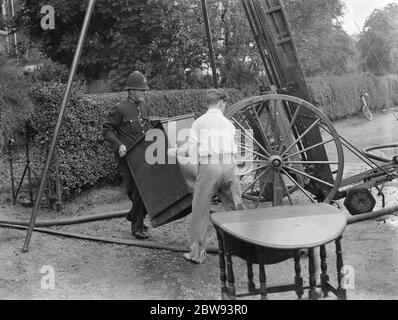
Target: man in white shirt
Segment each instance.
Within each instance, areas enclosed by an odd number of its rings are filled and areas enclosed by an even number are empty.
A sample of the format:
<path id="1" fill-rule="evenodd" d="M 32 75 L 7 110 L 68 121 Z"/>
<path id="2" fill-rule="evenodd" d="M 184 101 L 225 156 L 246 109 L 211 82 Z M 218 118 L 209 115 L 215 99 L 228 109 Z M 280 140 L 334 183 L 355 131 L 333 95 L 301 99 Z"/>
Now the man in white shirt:
<path id="1" fill-rule="evenodd" d="M 239 179 L 235 174 L 235 156 L 237 149 L 234 139 L 235 133 L 235 126 L 222 114 L 225 111 L 227 95 L 223 90 L 215 89 L 210 89 L 207 94 L 206 99 L 208 107 L 208 112 L 195 121 L 192 126 L 189 139 L 187 144 L 179 149 L 177 153 L 187 155 L 193 162 L 197 162 L 199 166 L 194 188 L 194 192 L 192 206 L 192 213 L 190 229 L 190 252 L 183 255 L 188 260 L 199 264 L 203 263 L 206 257 L 206 233 L 208 225 L 213 195 L 214 196 L 217 192 L 226 210 L 244 210 L 245 208 L 241 200 L 240 185 Z"/>

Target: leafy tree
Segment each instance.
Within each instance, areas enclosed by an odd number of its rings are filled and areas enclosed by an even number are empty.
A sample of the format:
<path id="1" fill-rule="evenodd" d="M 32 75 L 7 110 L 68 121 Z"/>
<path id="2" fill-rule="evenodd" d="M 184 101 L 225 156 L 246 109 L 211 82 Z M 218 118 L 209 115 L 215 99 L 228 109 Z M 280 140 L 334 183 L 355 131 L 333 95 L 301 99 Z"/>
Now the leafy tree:
<path id="1" fill-rule="evenodd" d="M 97 0 L 93 13 L 78 71 L 82 73 L 89 79 L 97 79 L 110 74 L 116 84 L 121 84 L 128 73 L 146 61 L 148 50 L 157 34 L 161 33 L 167 21 L 166 19 L 170 11 L 170 5 L 168 1 L 154 0 L 138 0 L 134 1 L 120 0 Z M 41 51 L 53 61 L 68 65 L 71 63 L 84 17 L 87 3 L 86 1 L 74 0 L 69 1 L 55 0 L 50 4 L 55 8 L 55 30 L 42 30 L 40 24 L 40 8 L 44 3 L 40 0 L 27 0 L 15 23 L 20 27 L 27 27 L 30 31 L 30 37 L 37 42 Z"/>
<path id="2" fill-rule="evenodd" d="M 163 34 L 159 34 L 152 44 L 150 54 L 150 62 L 146 64 L 147 70 L 151 70 L 152 76 L 152 83 L 158 88 L 172 89 L 177 88 L 188 88 L 208 87 L 212 85 L 212 76 L 203 76 L 210 67 L 210 60 L 202 9 L 201 0 L 179 0 L 175 2 Z M 235 87 L 241 89 L 253 80 L 258 72 L 259 65 L 255 63 L 256 52 L 251 49 L 252 42 L 251 34 L 242 8 L 239 1 L 233 0 L 207 0 L 209 17 L 211 28 L 213 45 L 215 50 L 216 66 L 220 74 L 222 87 Z"/>
<path id="3" fill-rule="evenodd" d="M 369 71 L 377 75 L 382 75 L 388 73 L 394 73 L 398 72 L 398 4 L 392 3 L 379 10 L 379 9 L 373 11 L 371 15 L 366 20 L 363 31 L 361 32 L 358 45 L 361 53 L 362 62 L 362 66 L 365 71 Z"/>
<path id="4" fill-rule="evenodd" d="M 339 74 L 347 71 L 347 63 L 349 59 L 353 54 L 353 42 L 349 35 L 343 30 L 340 19 L 344 15 L 342 1 L 338 0 L 285 0 L 284 2 L 289 20 L 304 70 L 307 76 L 313 76 L 319 74 Z"/>
<path id="5" fill-rule="evenodd" d="M 211 85 L 211 76 L 203 77 L 203 69 L 210 65 L 201 4 L 201 0 L 138 0 L 134 1 L 122 0 L 97 0 L 78 71 L 89 79 L 111 77 L 115 88 L 122 89 L 126 78 L 134 68 L 146 73 L 152 87 L 159 89 L 173 89 L 206 87 Z M 306 73 L 310 76 L 321 73 L 337 73 L 346 70 L 346 63 L 351 51 L 349 37 L 342 29 L 338 20 L 342 13 L 342 5 L 340 0 L 319 0 L 315 3 L 310 0 L 286 0 L 286 6 Z M 239 0 L 207 0 L 217 67 L 219 72 L 222 86 L 244 89 L 250 82 L 254 82 L 262 67 L 257 51 L 253 50 L 254 42 L 243 10 Z M 85 12 L 87 2 L 76 0 L 65 1 L 54 0 L 52 4 L 56 13 L 56 29 L 51 31 L 43 31 L 40 26 L 40 8 L 43 3 L 39 0 L 27 0 L 17 20 L 17 25 L 29 28 L 32 38 L 38 42 L 42 52 L 54 61 L 63 64 L 70 65 Z"/>
<path id="6" fill-rule="evenodd" d="M 224 0 L 218 4 L 213 2 L 213 11 L 217 14 L 214 18 L 214 32 L 216 36 L 216 54 L 218 59 L 221 76 L 221 85 L 227 87 L 236 87 L 242 89 L 254 84 L 257 77 L 263 68 L 257 51 L 254 46 L 254 40 L 246 16 L 242 7 L 240 1 L 228 0 Z"/>
<path id="7" fill-rule="evenodd" d="M 208 85 L 201 81 L 202 76 L 200 71 L 202 67 L 203 62 L 207 60 L 206 49 L 207 51 L 207 44 L 204 35 L 204 31 L 203 20 L 200 7 L 200 0 L 179 0 L 172 3 L 170 13 L 168 20 L 163 29 L 154 39 L 150 47 L 148 60 L 145 64 L 145 69 L 152 85 L 158 89 L 175 89 L 196 88 Z"/>
<path id="8" fill-rule="evenodd" d="M 128 74 L 135 68 L 145 72 L 153 87 L 162 89 L 206 87 L 212 85 L 200 71 L 209 61 L 206 37 L 200 0 L 178 0 L 174 1 L 158 0 L 138 0 L 133 2 L 125 0 L 98 0 L 94 11 L 78 71 L 88 78 L 95 79 L 108 76 L 113 79 L 115 88 L 122 88 Z M 253 64 L 244 60 L 251 54 L 247 51 L 250 40 L 250 30 L 244 25 L 245 17 L 238 1 L 226 0 L 208 0 L 210 17 L 217 56 L 217 66 L 221 73 L 222 84 L 228 86 L 239 86 L 246 82 Z M 42 52 L 54 61 L 63 64 L 70 65 L 85 12 L 85 2 L 73 0 L 67 2 L 59 0 L 52 1 L 56 14 L 56 29 L 51 31 L 43 31 L 40 26 L 40 8 L 43 2 L 39 0 L 31 0 L 26 2 L 17 19 L 17 25 L 27 27 L 30 31 L 31 38 L 37 41 Z"/>

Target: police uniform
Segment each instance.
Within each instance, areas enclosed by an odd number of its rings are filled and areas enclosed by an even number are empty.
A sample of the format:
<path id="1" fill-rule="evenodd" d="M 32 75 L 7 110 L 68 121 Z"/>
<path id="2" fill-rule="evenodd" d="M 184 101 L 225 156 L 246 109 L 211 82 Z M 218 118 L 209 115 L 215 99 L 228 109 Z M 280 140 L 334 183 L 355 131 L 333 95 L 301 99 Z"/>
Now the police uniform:
<path id="1" fill-rule="evenodd" d="M 142 138 L 151 127 L 149 119 L 149 113 L 145 104 L 134 101 L 129 99 L 112 108 L 103 126 L 103 134 L 105 138 L 110 144 L 112 148 L 116 153 L 119 171 L 123 178 L 125 188 L 129 198 L 133 204 L 133 209 L 129 212 L 128 219 L 132 222 L 131 227 L 133 234 L 137 231 L 143 230 L 144 226 L 143 221 L 147 212 L 129 168 L 125 157 L 120 159 L 118 152 L 121 145 L 125 145 L 128 150 L 138 142 Z"/>

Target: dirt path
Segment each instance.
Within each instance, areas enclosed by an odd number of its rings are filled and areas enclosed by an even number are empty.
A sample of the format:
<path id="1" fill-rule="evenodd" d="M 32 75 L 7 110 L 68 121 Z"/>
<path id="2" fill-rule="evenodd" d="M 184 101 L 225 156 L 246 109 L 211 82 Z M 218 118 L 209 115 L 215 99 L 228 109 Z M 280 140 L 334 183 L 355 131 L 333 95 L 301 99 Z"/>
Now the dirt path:
<path id="1" fill-rule="evenodd" d="M 0 229 L 0 299 L 161 299 L 184 300 L 220 299 L 218 257 L 210 254 L 204 265 L 199 266 L 190 264 L 183 260 L 180 253 L 82 241 L 34 233 L 29 252 L 24 254 L 20 252 L 25 236 L 25 231 Z M 349 290 L 348 295 L 349 299 L 398 299 L 398 217 L 392 215 L 376 221 L 370 221 L 348 226 L 343 240 L 344 260 L 345 264 L 353 267 L 355 271 L 355 290 Z M 66 206 L 63 216 L 77 216 L 91 212 L 104 212 L 129 208 L 129 203 L 119 188 L 107 187 L 81 196 Z M 366 122 L 362 119 L 354 119 L 335 123 L 339 132 L 347 131 L 354 126 L 358 127 L 352 140 L 357 140 L 361 148 L 362 135 L 356 133 L 360 131 L 375 132 L 380 132 L 378 141 L 369 141 L 374 144 L 381 140 L 387 143 L 397 137 L 398 121 L 390 122 L 388 114 L 378 114 L 373 122 Z M 63 231 L 130 239 L 129 225 L 124 218 L 110 221 L 94 222 L 89 224 L 54 228 Z M 152 241 L 185 246 L 188 241 L 188 219 L 183 219 L 166 226 L 149 230 Z M 293 281 L 294 270 L 292 260 L 281 264 L 267 267 L 267 273 L 270 286 Z M 2 193 L 0 201 L 0 219 L 28 219 L 32 210 L 19 205 L 14 207 L 9 205 L 8 195 Z M 43 276 L 41 272 L 42 266 L 50 266 L 54 268 L 55 282 L 54 289 L 44 290 L 41 286 Z M 236 281 L 240 292 L 246 288 L 246 268 L 242 261 L 235 259 Z M 386 189 L 387 199 L 389 205 L 398 203 L 398 183 L 389 183 Z M 329 245 L 328 250 L 330 274 L 333 282 L 336 278 L 334 247 Z M 40 219 L 58 218 L 55 213 L 41 210 Z M 271 295 L 269 299 L 295 299 L 293 294 Z M 212 246 L 216 245 L 214 230 L 209 225 L 209 241 Z M 303 275 L 308 273 L 307 263 L 303 261 Z M 258 279 L 257 270 L 254 279 Z"/>

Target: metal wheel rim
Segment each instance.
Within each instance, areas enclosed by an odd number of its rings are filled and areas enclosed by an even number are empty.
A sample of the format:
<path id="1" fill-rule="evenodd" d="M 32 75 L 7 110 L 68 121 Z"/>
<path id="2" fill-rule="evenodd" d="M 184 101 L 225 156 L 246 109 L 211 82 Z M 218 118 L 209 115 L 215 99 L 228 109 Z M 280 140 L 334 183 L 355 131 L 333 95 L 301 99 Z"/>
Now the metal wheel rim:
<path id="1" fill-rule="evenodd" d="M 330 120 L 317 108 L 311 104 L 301 99 L 292 96 L 275 94 L 268 95 L 247 98 L 240 101 L 226 110 L 225 114 L 232 122 L 236 114 L 251 105 L 254 105 L 271 101 L 276 101 L 280 100 L 299 105 L 311 111 L 314 115 L 318 117 L 327 128 L 334 141 L 338 159 L 337 163 L 338 167 L 335 173 L 333 186 L 323 202 L 330 203 L 332 202 L 338 190 L 342 180 L 344 164 L 344 157 L 342 145 L 338 134 Z M 260 190 L 261 195 L 263 194 Z"/>
<path id="2" fill-rule="evenodd" d="M 368 121 L 372 121 L 373 119 L 373 115 L 371 111 L 368 107 L 369 106 L 364 105 L 362 109 L 363 109 L 363 112 L 365 116 Z"/>

